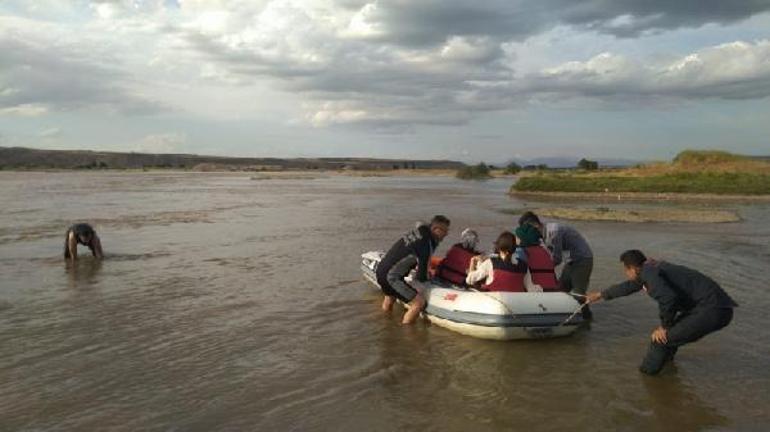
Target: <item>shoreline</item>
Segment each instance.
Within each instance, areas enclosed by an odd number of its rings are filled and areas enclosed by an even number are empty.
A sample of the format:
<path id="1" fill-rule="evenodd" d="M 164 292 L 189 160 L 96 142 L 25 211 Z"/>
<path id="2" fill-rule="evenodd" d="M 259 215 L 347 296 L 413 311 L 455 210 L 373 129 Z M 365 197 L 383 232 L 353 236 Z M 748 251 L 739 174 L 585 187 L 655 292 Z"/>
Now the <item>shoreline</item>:
<path id="1" fill-rule="evenodd" d="M 607 207 L 589 208 L 567 208 L 563 207 L 553 208 L 544 207 L 532 209 L 538 215 L 550 218 L 577 221 L 613 222 L 632 223 L 704 223 L 708 224 L 719 223 L 735 223 L 743 220 L 736 211 L 723 209 L 719 210 L 678 209 L 674 208 L 646 208 L 624 209 L 612 209 Z M 500 210 L 507 214 L 521 214 L 517 209 L 511 210 Z"/>
<path id="2" fill-rule="evenodd" d="M 717 202 L 770 202 L 770 195 L 747 195 L 725 194 L 681 193 L 625 192 L 568 192 L 510 191 L 508 195 L 516 197 L 539 198 L 546 199 L 557 198 L 590 199 L 600 201 L 612 201 L 616 202 L 631 201 L 688 201 Z"/>

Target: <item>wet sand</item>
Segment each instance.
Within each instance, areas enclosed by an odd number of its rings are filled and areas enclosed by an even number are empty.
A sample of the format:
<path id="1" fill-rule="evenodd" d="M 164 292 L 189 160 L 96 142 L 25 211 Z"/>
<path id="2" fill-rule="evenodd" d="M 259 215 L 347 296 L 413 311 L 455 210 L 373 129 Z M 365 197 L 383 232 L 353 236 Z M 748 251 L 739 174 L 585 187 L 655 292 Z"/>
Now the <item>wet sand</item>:
<path id="1" fill-rule="evenodd" d="M 616 257 L 627 247 L 640 247 L 653 256 L 696 267 L 717 279 L 741 305 L 730 327 L 680 351 L 674 367 L 651 379 L 635 371 L 657 317 L 655 303 L 641 294 L 596 306 L 593 326 L 561 340 L 500 342 L 471 339 L 422 322 L 410 327 L 400 326 L 398 312 L 385 316 L 379 309 L 380 296 L 360 276 L 359 257 L 363 251 L 386 248 L 417 220 L 442 212 L 454 221 L 449 240 L 438 249 L 441 254 L 467 225 L 479 230 L 486 250 L 502 228 L 511 228 L 515 218 L 499 211 L 506 208 L 565 207 L 567 200 L 537 201 L 507 196 L 510 179 L 468 183 L 448 177 L 329 178 L 252 181 L 249 173 L 0 173 L 0 430 L 324 430 L 347 431 L 370 430 L 765 430 L 770 423 L 770 334 L 766 319 L 770 301 L 764 275 L 770 261 L 770 204 L 720 203 L 720 208 L 741 214 L 742 222 L 719 224 L 573 222 L 589 240 L 597 257 L 592 286 L 598 289 L 623 278 Z M 107 257 L 101 264 L 87 257 L 72 267 L 62 261 L 63 236 L 69 222 L 92 221 L 103 240 Z"/>

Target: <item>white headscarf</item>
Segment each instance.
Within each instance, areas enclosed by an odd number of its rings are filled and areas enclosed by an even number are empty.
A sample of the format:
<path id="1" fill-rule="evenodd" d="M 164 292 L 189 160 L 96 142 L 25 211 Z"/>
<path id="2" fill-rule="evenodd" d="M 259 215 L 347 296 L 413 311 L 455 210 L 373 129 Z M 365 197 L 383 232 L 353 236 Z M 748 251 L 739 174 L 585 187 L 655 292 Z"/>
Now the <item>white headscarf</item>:
<path id="1" fill-rule="evenodd" d="M 464 248 L 471 250 L 475 249 L 478 243 L 478 234 L 473 229 L 467 228 L 461 232 L 461 241 Z"/>

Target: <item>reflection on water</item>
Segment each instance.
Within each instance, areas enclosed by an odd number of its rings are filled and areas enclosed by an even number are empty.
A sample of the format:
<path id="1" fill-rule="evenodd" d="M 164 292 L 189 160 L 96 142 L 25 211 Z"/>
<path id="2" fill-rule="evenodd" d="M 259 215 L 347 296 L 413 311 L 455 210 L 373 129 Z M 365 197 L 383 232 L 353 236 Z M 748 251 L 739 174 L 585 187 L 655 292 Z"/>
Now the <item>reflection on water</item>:
<path id="1" fill-rule="evenodd" d="M 558 340 L 503 342 L 475 340 L 423 323 L 408 327 L 399 325 L 398 309 L 390 315 L 379 312 L 380 296 L 360 278 L 359 253 L 386 247 L 416 220 L 443 212 L 453 220 L 449 244 L 466 225 L 478 230 L 486 246 L 516 219 L 498 210 L 529 207 L 531 203 L 506 197 L 509 181 L 463 182 L 448 178 L 331 178 L 253 181 L 241 174 L 145 173 L 0 173 L 0 380 L 0 430 L 569 430 L 638 430 L 761 429 L 770 422 L 766 408 L 770 403 L 770 333 L 766 328 L 766 312 L 770 305 L 764 275 L 770 255 L 770 205 L 730 204 L 745 221 L 718 226 L 675 224 L 574 223 L 592 243 L 597 259 L 592 284 L 597 288 L 623 279 L 616 256 L 627 247 L 641 247 L 650 255 L 701 268 L 721 282 L 741 305 L 730 327 L 678 352 L 676 366 L 657 378 L 642 377 L 636 370 L 657 317 L 655 303 L 641 295 L 595 306 L 596 322 L 571 337 Z M 64 229 L 76 220 L 94 223 L 107 253 L 101 262 L 84 253 L 75 265 L 60 258 Z"/>
<path id="2" fill-rule="evenodd" d="M 69 281 L 69 288 L 81 288 L 97 284 L 98 282 L 97 276 L 102 266 L 102 260 L 89 257 L 82 257 L 75 262 L 69 260 L 65 260 L 65 268 Z"/>
<path id="3" fill-rule="evenodd" d="M 676 374 L 672 375 L 662 380 L 650 377 L 643 377 L 644 387 L 648 394 L 652 414 L 651 418 L 652 422 L 650 429 L 655 430 L 702 430 L 711 428 L 728 426 L 729 420 L 719 412 L 715 406 L 710 406 L 700 399 L 696 391 Z"/>

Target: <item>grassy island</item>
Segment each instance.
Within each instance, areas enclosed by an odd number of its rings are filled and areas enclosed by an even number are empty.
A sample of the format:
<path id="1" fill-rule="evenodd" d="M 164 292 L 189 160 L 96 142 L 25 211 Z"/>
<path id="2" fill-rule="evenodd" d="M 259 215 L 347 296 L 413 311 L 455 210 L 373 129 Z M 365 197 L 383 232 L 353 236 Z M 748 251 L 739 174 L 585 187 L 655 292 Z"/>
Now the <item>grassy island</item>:
<path id="1" fill-rule="evenodd" d="M 530 193 L 547 192 L 612 194 L 623 193 L 652 193 L 738 195 L 770 195 L 770 163 L 720 151 L 695 151 L 689 150 L 681 153 L 670 163 L 655 163 L 624 169 L 575 170 L 547 171 L 520 178 L 511 188 L 511 193 Z"/>

